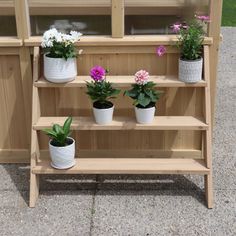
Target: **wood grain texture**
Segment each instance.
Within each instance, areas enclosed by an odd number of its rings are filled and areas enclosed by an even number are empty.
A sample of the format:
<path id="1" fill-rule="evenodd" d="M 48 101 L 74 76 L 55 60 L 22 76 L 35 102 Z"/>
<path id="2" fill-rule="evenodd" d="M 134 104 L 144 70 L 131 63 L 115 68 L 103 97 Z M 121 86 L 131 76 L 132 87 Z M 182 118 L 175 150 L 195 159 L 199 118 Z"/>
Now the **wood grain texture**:
<path id="1" fill-rule="evenodd" d="M 139 35 L 141 36 L 125 36 L 122 38 L 113 38 L 110 36 L 86 36 L 82 37 L 80 41 L 77 44 L 77 46 L 116 46 L 120 45 L 127 46 L 132 46 L 137 45 L 141 46 L 146 45 L 144 46 L 151 45 L 174 45 L 177 41 L 177 36 L 173 35 L 155 35 L 143 36 Z M 34 36 L 27 39 L 25 39 L 24 42 L 25 46 L 40 46 L 40 45 L 42 41 L 42 37 L 40 36 Z M 213 42 L 212 38 L 208 37 L 205 37 L 203 44 L 211 45 Z"/>
<path id="2" fill-rule="evenodd" d="M 150 80 L 156 83 L 156 87 L 206 87 L 206 83 L 203 79 L 197 83 L 193 84 L 181 82 L 177 77 L 173 76 L 150 76 Z M 85 87 L 86 87 L 86 81 L 91 82 L 91 77 L 89 76 L 77 76 L 72 82 L 59 84 L 48 82 L 45 78 L 41 78 L 33 84 L 37 87 L 41 87 L 48 88 L 46 87 L 55 88 L 57 87 L 62 88 Z M 110 82 L 116 87 L 130 87 L 132 83 L 133 85 L 134 83 L 134 76 L 116 75 L 118 76 L 108 76 L 107 75 L 106 80 Z"/>
<path id="3" fill-rule="evenodd" d="M 111 0 L 112 6 L 111 5 L 112 11 L 112 37 L 115 38 L 123 38 L 124 36 L 125 21 L 124 10 L 124 0 Z"/>
<path id="4" fill-rule="evenodd" d="M 104 125 L 100 125 L 96 124 L 93 117 L 74 117 L 71 126 L 71 130 L 207 130 L 208 126 L 200 118 L 196 118 L 191 116 L 156 116 L 151 124 L 138 124 L 135 118 L 123 117 L 113 117 L 113 121 L 109 124 Z M 40 117 L 37 122 L 32 125 L 35 130 L 42 130 L 46 128 L 51 128 L 54 124 L 58 124 L 62 125 L 66 119 L 66 117 Z"/>
<path id="5" fill-rule="evenodd" d="M 203 175 L 209 173 L 209 169 L 206 168 L 203 160 L 185 159 L 165 159 L 157 158 L 159 159 L 147 158 L 131 158 L 125 157 L 127 158 L 80 158 L 76 159 L 76 165 L 70 169 L 66 170 L 57 170 L 52 168 L 49 161 L 43 161 L 38 163 L 37 166 L 32 169 L 32 172 L 36 174 L 190 174 L 199 174 Z"/>

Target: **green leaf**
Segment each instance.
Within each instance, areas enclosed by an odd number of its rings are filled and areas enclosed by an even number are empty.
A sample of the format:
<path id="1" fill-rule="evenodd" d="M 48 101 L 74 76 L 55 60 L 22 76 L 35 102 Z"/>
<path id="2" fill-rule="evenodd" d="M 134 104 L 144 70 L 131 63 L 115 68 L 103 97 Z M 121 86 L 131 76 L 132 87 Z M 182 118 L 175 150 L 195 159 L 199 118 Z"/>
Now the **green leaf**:
<path id="1" fill-rule="evenodd" d="M 63 126 L 63 129 L 66 136 L 68 136 L 70 132 L 70 128 L 72 121 L 72 117 L 68 117 L 65 122 Z"/>
<path id="2" fill-rule="evenodd" d="M 56 138 L 57 136 L 56 132 L 52 131 L 54 130 L 48 129 L 43 129 L 43 133 L 44 132 L 49 136 L 53 138 Z"/>

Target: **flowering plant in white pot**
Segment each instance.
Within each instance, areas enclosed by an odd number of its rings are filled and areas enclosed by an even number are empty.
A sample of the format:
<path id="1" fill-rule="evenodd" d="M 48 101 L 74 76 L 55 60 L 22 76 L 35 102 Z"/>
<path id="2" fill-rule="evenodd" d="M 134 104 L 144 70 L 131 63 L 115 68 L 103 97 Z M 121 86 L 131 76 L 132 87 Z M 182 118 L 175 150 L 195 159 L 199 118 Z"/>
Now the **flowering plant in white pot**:
<path id="1" fill-rule="evenodd" d="M 76 58 L 78 54 L 81 54 L 81 50 L 77 52 L 76 48 L 74 44 L 79 41 L 82 34 L 75 31 L 71 31 L 70 34 L 64 34 L 59 32 L 54 28 L 45 32 L 43 36 L 43 40 L 41 44 L 44 52 L 44 75 L 47 80 L 51 82 L 58 83 L 62 83 L 72 81 L 77 75 L 77 65 Z"/>
<path id="2" fill-rule="evenodd" d="M 65 122 L 63 126 L 56 124 L 53 125 L 52 129 L 44 129 L 43 131 L 51 138 L 49 142 L 49 150 L 52 162 L 51 161 L 51 166 L 57 169 L 66 169 L 70 168 L 75 165 L 75 141 L 73 138 L 69 137 L 70 133 L 70 127 L 72 122 L 72 118 L 68 117 Z"/>
<path id="3" fill-rule="evenodd" d="M 207 24 L 210 20 L 209 16 L 198 16 L 196 15 L 194 20 L 192 20 L 189 24 L 185 23 L 175 23 L 172 27 L 174 33 L 178 33 L 179 35 L 178 39 L 177 46 L 180 50 L 179 69 L 179 80 L 180 80 L 186 83 L 195 83 L 199 82 L 202 78 L 202 73 L 203 61 L 202 56 L 204 36 L 206 35 L 205 29 Z"/>
<path id="4" fill-rule="evenodd" d="M 90 71 L 90 75 L 92 79 L 92 81 L 90 82 L 86 81 L 87 87 L 87 93 L 93 102 L 93 111 L 96 123 L 102 125 L 107 124 L 111 122 L 113 117 L 114 106 L 112 102 L 108 100 L 116 97 L 120 92 L 120 90 L 113 88 L 112 84 L 110 82 L 106 81 L 106 74 L 107 72 L 103 67 L 99 66 L 94 66 Z"/>
<path id="5" fill-rule="evenodd" d="M 135 73 L 135 84 L 132 84 L 132 89 L 128 90 L 124 92 L 124 95 L 128 96 L 134 100 L 135 111 L 136 119 L 138 123 L 145 124 L 152 123 L 153 119 L 154 119 L 156 102 L 158 101 L 162 92 L 155 89 L 156 84 L 152 81 L 148 81 L 149 79 L 149 74 L 146 70 L 141 70 Z"/>

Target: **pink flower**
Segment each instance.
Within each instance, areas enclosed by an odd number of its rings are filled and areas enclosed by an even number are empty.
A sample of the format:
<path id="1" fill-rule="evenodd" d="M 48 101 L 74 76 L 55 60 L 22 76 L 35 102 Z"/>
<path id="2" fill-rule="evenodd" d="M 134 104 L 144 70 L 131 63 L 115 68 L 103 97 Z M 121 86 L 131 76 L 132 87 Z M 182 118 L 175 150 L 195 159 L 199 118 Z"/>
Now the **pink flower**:
<path id="1" fill-rule="evenodd" d="M 181 29 L 182 25 L 181 23 L 174 23 L 171 27 L 173 32 L 175 33 L 179 33 L 180 29 Z"/>
<path id="2" fill-rule="evenodd" d="M 196 19 L 201 20 L 203 22 L 210 22 L 210 17 L 206 15 L 195 15 Z"/>
<path id="3" fill-rule="evenodd" d="M 141 71 L 136 72 L 135 77 L 135 82 L 140 85 L 143 85 L 147 83 L 149 78 L 149 74 L 148 72 L 144 70 L 139 70 Z"/>
<path id="4" fill-rule="evenodd" d="M 99 66 L 97 66 L 93 67 L 90 71 L 90 75 L 94 81 L 99 82 L 104 80 L 105 78 L 106 71 L 103 67 Z"/>
<path id="5" fill-rule="evenodd" d="M 156 52 L 159 57 L 163 56 L 166 52 L 166 50 L 165 46 L 161 46 L 163 45 L 159 46 L 160 47 L 156 48 Z"/>

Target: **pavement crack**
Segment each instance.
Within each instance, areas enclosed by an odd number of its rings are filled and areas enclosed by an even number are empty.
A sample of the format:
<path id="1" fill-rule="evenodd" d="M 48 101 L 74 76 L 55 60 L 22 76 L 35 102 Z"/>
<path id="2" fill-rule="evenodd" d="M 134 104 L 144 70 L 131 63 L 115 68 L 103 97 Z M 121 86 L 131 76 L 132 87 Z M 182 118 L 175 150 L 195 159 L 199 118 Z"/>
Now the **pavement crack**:
<path id="1" fill-rule="evenodd" d="M 94 226 L 94 222 L 95 206 L 95 200 L 98 189 L 99 180 L 99 176 L 97 174 L 96 177 L 96 183 L 95 188 L 93 193 L 92 202 L 91 213 L 90 218 L 91 216 L 90 221 L 90 223 L 89 236 L 92 236 L 92 231 Z"/>

